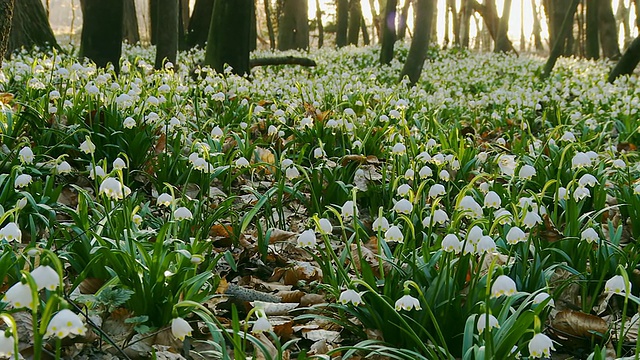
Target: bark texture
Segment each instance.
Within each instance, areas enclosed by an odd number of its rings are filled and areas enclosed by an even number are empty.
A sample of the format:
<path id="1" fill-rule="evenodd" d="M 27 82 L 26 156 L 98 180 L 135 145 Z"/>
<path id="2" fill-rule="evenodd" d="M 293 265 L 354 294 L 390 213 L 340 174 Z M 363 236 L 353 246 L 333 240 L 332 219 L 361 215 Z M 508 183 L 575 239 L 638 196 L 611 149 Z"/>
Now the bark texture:
<path id="1" fill-rule="evenodd" d="M 481 4 L 474 0 L 472 4 L 473 9 L 479 13 L 482 17 L 489 33 L 494 42 L 498 45 L 498 41 L 500 46 L 496 46 L 496 50 L 504 52 L 516 52 L 511 41 L 506 34 L 507 29 L 506 25 L 502 30 L 500 26 L 500 18 L 498 15 L 494 0 L 486 1 L 484 5 Z"/>
<path id="2" fill-rule="evenodd" d="M 615 17 L 613 13 L 612 4 L 611 0 L 598 0 L 598 27 L 600 40 L 603 56 L 609 59 L 616 59 L 620 58 L 620 51 L 618 43 L 618 30 L 617 32 Z"/>
<path id="3" fill-rule="evenodd" d="M 122 31 L 123 15 L 123 0 L 85 0 L 82 8 L 83 14 L 83 25 L 81 39 L 80 55 L 88 58 L 95 62 L 98 67 L 106 67 L 110 62 L 114 67 L 115 71 L 119 72 L 119 60 L 121 55 L 122 41 L 123 35 Z"/>
<path id="4" fill-rule="evenodd" d="M 309 45 L 308 3 L 307 0 L 286 0 L 284 4 L 282 13 L 279 20 L 278 41 L 278 50 L 301 49 L 308 49 Z"/>
<path id="5" fill-rule="evenodd" d="M 138 25 L 137 15 L 135 3 L 135 0 L 124 0 L 123 6 L 123 39 L 127 41 L 130 44 L 137 44 L 140 40 L 140 35 Z"/>
<path id="6" fill-rule="evenodd" d="M 175 65 L 177 56 L 179 29 L 179 19 L 180 13 L 179 6 L 179 2 L 175 0 L 158 0 L 158 8 L 162 10 L 157 14 L 157 22 L 158 28 L 163 30 L 157 32 L 157 40 L 155 64 L 155 69 L 161 69 L 167 61 Z"/>
<path id="7" fill-rule="evenodd" d="M 599 44 L 598 25 L 598 0 L 587 0 L 586 5 L 586 35 L 585 33 L 586 40 L 585 49 L 587 59 L 598 59 L 600 50 Z"/>
<path id="8" fill-rule="evenodd" d="M 380 63 L 384 65 L 388 64 L 393 60 L 394 46 L 396 39 L 396 16 L 397 0 L 387 0 L 386 6 L 384 11 L 381 25 L 382 29 L 381 49 L 380 58 Z"/>
<path id="9" fill-rule="evenodd" d="M 249 52 L 251 11 L 254 3 L 253 0 L 216 0 L 214 4 L 206 49 L 205 60 L 205 64 L 210 66 L 219 73 L 223 72 L 227 64 L 232 67 L 234 73 L 242 75 L 249 73 Z"/>
<path id="10" fill-rule="evenodd" d="M 337 24 L 336 33 L 336 47 L 342 47 L 347 45 L 347 40 L 349 9 L 349 0 L 337 0 L 336 15 Z"/>
<path id="11" fill-rule="evenodd" d="M 416 13 L 414 30 L 414 34 L 406 60 L 400 75 L 400 80 L 406 76 L 409 78 L 410 84 L 414 84 L 419 80 L 427 55 L 430 41 L 431 29 L 433 21 L 433 14 L 435 6 L 434 0 L 417 0 L 416 5 Z"/>
<path id="12" fill-rule="evenodd" d="M 347 41 L 349 45 L 358 45 L 359 35 L 361 25 L 362 17 L 362 12 L 360 0 L 350 0 L 349 20 L 348 33 L 348 39 Z"/>
<path id="13" fill-rule="evenodd" d="M 556 43 L 553 46 L 551 52 L 541 75 L 544 79 L 549 76 L 558 58 L 561 56 L 564 49 L 564 41 L 572 30 L 573 24 L 573 20 L 577 7 L 581 0 L 573 0 L 566 12 L 562 23 L 560 28 L 562 31 L 558 34 Z"/>
<path id="14" fill-rule="evenodd" d="M 13 15 L 13 9 L 14 5 L 13 0 L 0 0 L 0 68 L 6 53 L 9 35 L 11 27 L 11 23 Z"/>
<path id="15" fill-rule="evenodd" d="M 612 83 L 619 77 L 624 75 L 628 75 L 632 74 L 635 69 L 640 61 L 640 36 L 634 39 L 610 73 L 608 77 L 608 82 Z"/>
<path id="16" fill-rule="evenodd" d="M 190 20 L 189 19 L 188 29 L 186 37 L 186 45 L 190 48 L 197 47 L 204 48 L 208 37 L 214 3 L 214 0 L 196 0 Z"/>
<path id="17" fill-rule="evenodd" d="M 20 48 L 31 49 L 36 46 L 43 48 L 53 47 L 59 49 L 59 47 L 49 23 L 43 4 L 40 0 L 14 0 L 13 14 L 7 48 L 6 52 L 10 53 Z"/>

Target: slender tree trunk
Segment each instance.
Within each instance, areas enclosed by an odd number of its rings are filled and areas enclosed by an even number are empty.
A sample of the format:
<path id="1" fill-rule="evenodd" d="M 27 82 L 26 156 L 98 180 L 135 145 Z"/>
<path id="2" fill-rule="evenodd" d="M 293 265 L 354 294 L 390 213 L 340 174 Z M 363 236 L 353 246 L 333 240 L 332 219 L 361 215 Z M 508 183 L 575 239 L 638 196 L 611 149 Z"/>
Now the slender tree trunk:
<path id="1" fill-rule="evenodd" d="M 362 12 L 360 0 L 350 0 L 350 4 L 348 34 L 348 39 L 347 41 L 349 45 L 358 45 L 359 35 L 362 17 Z"/>
<path id="2" fill-rule="evenodd" d="M 10 30 L 11 30 L 11 23 L 13 15 L 14 0 L 0 0 L 0 69 L 6 53 Z"/>
<path id="3" fill-rule="evenodd" d="M 471 17 L 473 13 L 472 2 L 474 0 L 461 0 L 460 19 L 460 30 L 461 46 L 464 48 L 469 48 L 471 20 Z"/>
<path id="4" fill-rule="evenodd" d="M 634 2 L 634 6 L 636 18 L 636 27 L 639 32 L 640 30 L 640 0 L 633 0 Z"/>
<path id="5" fill-rule="evenodd" d="M 372 37 L 374 44 L 375 42 L 376 35 L 378 40 L 376 41 L 380 42 L 381 38 L 380 23 L 380 16 L 377 12 L 375 8 L 375 1 L 373 0 L 369 0 L 370 8 L 372 16 L 372 22 L 371 39 Z"/>
<path id="6" fill-rule="evenodd" d="M 387 0 L 386 6 L 384 12 L 384 17 L 381 24 L 382 30 L 380 61 L 381 64 L 386 65 L 392 61 L 394 53 L 394 46 L 396 39 L 396 16 L 397 0 Z"/>
<path id="7" fill-rule="evenodd" d="M 587 0 L 586 5 L 586 59 L 598 59 L 600 49 L 599 45 L 598 26 L 598 0 Z"/>
<path id="8" fill-rule="evenodd" d="M 457 17 L 456 1 L 454 0 L 447 0 L 448 5 L 447 8 L 450 13 L 450 15 L 452 19 L 452 23 L 453 27 L 452 27 L 454 39 L 454 45 L 459 46 L 460 44 L 460 20 L 458 16 Z"/>
<path id="9" fill-rule="evenodd" d="M 402 7 L 398 21 L 397 39 L 402 40 L 404 39 L 406 35 L 408 16 L 409 9 L 412 3 L 412 0 L 405 0 L 403 7 Z"/>
<path id="10" fill-rule="evenodd" d="M 612 83 L 619 77 L 624 75 L 628 75 L 632 74 L 634 70 L 637 66 L 640 61 L 640 36 L 634 39 L 610 73 L 608 77 L 608 82 Z"/>
<path id="11" fill-rule="evenodd" d="M 598 25 L 601 47 L 603 51 L 603 56 L 609 59 L 618 59 L 620 56 L 620 52 L 618 42 L 618 30 L 617 32 L 615 17 L 613 13 L 611 0 L 598 0 Z"/>
<path id="12" fill-rule="evenodd" d="M 566 39 L 569 32 L 571 32 L 573 25 L 573 20 L 577 7 L 581 0 L 573 0 L 566 12 L 565 17 L 561 25 L 560 30 L 562 30 L 558 35 L 556 43 L 553 46 L 547 62 L 545 66 L 541 75 L 543 78 L 547 78 L 550 75 L 557 60 L 562 54 L 564 39 Z"/>
<path id="13" fill-rule="evenodd" d="M 363 43 L 365 46 L 370 45 L 370 39 L 368 31 L 366 22 L 364 18 L 365 17 L 361 17 L 361 22 L 360 22 L 362 34 L 363 36 Z"/>
<path id="14" fill-rule="evenodd" d="M 283 10 L 279 20 L 278 41 L 278 50 L 301 49 L 308 49 L 309 45 L 308 5 L 307 0 L 286 0 L 284 4 Z"/>
<path id="15" fill-rule="evenodd" d="M 257 26 L 256 1 L 257 0 L 253 0 L 254 2 L 251 9 L 250 33 L 250 38 L 249 47 L 250 51 L 253 51 L 257 49 L 257 38 L 258 40 Z"/>
<path id="16" fill-rule="evenodd" d="M 630 18 L 630 8 L 625 5 L 625 1 L 621 0 L 618 3 L 618 5 L 615 16 L 616 18 L 616 28 L 619 29 L 622 24 L 624 35 L 624 49 L 628 46 L 633 39 L 631 37 L 631 31 L 629 22 Z"/>
<path id="17" fill-rule="evenodd" d="M 323 25 L 322 16 L 323 13 L 320 5 L 319 0 L 315 0 L 316 8 L 316 19 L 318 31 L 318 48 L 322 48 L 324 41 L 324 29 Z"/>
<path id="18" fill-rule="evenodd" d="M 150 43 L 154 46 L 157 42 L 157 38 L 158 26 L 157 22 L 158 10 L 158 0 L 149 0 L 148 4 L 149 8 L 149 27 Z M 86 1 L 93 1 L 91 0 L 83 0 Z"/>
<path id="19" fill-rule="evenodd" d="M 189 0 L 179 0 L 178 28 L 178 50 L 186 50 L 190 48 L 187 44 L 187 39 L 186 37 L 188 32 L 189 16 L 190 11 Z"/>
<path id="20" fill-rule="evenodd" d="M 176 65 L 176 59 L 178 47 L 179 25 L 179 2 L 175 0 L 158 0 L 158 9 L 161 9 L 157 15 L 157 24 L 158 28 L 163 30 L 157 32 L 157 40 L 155 64 L 155 69 L 162 69 L 166 61 Z"/>
<path id="21" fill-rule="evenodd" d="M 415 84 L 419 80 L 427 55 L 430 42 L 431 29 L 433 20 L 433 14 L 435 7 L 434 0 L 417 0 L 415 8 L 416 12 L 414 34 L 408 54 L 407 58 L 400 75 L 401 81 L 406 75 L 411 85 Z"/>
<path id="22" fill-rule="evenodd" d="M 53 47 L 59 49 L 58 45 L 46 15 L 44 7 L 40 0 L 14 0 L 13 13 L 7 48 L 6 52 L 10 53 L 20 48 L 24 48 L 29 50 L 36 46 L 43 48 L 48 48 Z"/>
<path id="23" fill-rule="evenodd" d="M 337 21 L 336 38 L 336 47 L 342 47 L 347 45 L 348 18 L 349 6 L 349 0 L 337 0 L 336 17 Z"/>
<path id="24" fill-rule="evenodd" d="M 124 0 L 123 7 L 123 39 L 125 40 L 130 44 L 137 44 L 140 40 L 140 32 L 139 34 L 137 15 L 135 4 L 135 0 Z"/>
<path id="25" fill-rule="evenodd" d="M 510 50 L 513 50 L 513 46 L 506 42 L 508 34 L 508 26 L 510 15 L 511 6 L 512 0 L 505 0 L 504 3 L 502 16 L 500 19 L 497 34 L 495 50 L 497 52 L 506 52 Z M 511 47 L 511 49 L 508 48 Z"/>
<path id="26" fill-rule="evenodd" d="M 266 21 L 269 36 L 270 44 L 270 49 L 273 50 L 276 48 L 275 32 L 272 20 L 271 9 L 270 4 L 270 0 L 264 0 L 264 4 Z"/>
<path id="27" fill-rule="evenodd" d="M 445 6 L 445 16 L 444 29 L 443 48 L 445 48 L 446 49 L 448 45 L 450 40 L 449 35 L 450 22 L 449 17 L 449 0 L 447 0 L 447 2 Z"/>
<path id="28" fill-rule="evenodd" d="M 253 5 L 253 0 L 216 0 L 214 5 L 209 32 L 208 42 L 206 47 L 205 64 L 210 66 L 218 72 L 223 74 L 226 64 L 232 67 L 234 73 L 242 75 L 248 74 L 250 70 L 249 63 L 249 51 L 250 33 L 251 9 Z"/>
<path id="29" fill-rule="evenodd" d="M 535 0 L 531 0 L 532 11 L 533 15 L 533 27 L 532 31 L 534 39 L 534 44 L 537 51 L 542 51 L 544 48 L 542 41 L 541 32 L 540 14 Z"/>
<path id="30" fill-rule="evenodd" d="M 494 42 L 498 45 L 498 36 L 500 19 L 498 16 L 494 0 L 485 1 L 485 5 L 480 5 L 477 1 L 473 1 L 472 4 L 473 8 L 482 16 L 485 26 Z M 503 35 L 502 34 L 503 39 L 500 44 L 499 50 L 505 52 L 516 52 L 511 42 L 506 34 L 506 28 Z"/>
<path id="31" fill-rule="evenodd" d="M 191 17 L 189 21 L 187 34 L 186 37 L 186 44 L 188 48 L 199 47 L 203 49 L 208 37 L 214 3 L 214 0 L 196 0 Z"/>
<path id="32" fill-rule="evenodd" d="M 123 32 L 122 34 L 123 10 L 123 0 L 85 0 L 83 8 L 83 24 L 81 38 L 80 56 L 86 57 L 95 62 L 98 67 L 106 67 L 110 62 L 113 66 L 115 71 L 119 73 L 119 60 L 121 55 Z"/>

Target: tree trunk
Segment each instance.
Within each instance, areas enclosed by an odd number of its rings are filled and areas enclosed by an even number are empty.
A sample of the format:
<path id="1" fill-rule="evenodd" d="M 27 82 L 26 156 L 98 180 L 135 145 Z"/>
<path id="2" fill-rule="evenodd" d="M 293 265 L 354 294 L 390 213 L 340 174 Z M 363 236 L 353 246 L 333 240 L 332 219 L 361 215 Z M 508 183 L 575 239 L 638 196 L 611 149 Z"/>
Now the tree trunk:
<path id="1" fill-rule="evenodd" d="M 284 4 L 283 10 L 279 20 L 278 41 L 278 49 L 282 51 L 292 49 L 308 49 L 309 45 L 308 3 L 307 0 L 286 0 Z"/>
<path id="2" fill-rule="evenodd" d="M 634 6 L 636 18 L 636 27 L 639 32 L 640 30 L 640 0 L 633 0 L 634 2 Z"/>
<path id="3" fill-rule="evenodd" d="M 368 31 L 366 22 L 364 18 L 365 17 L 361 17 L 361 21 L 360 23 L 363 36 L 363 44 L 366 46 L 370 45 L 370 39 Z"/>
<path id="4" fill-rule="evenodd" d="M 187 34 L 186 37 L 186 44 L 188 48 L 199 47 L 203 49 L 208 37 L 214 3 L 214 0 L 196 0 L 191 17 L 189 21 Z"/>
<path id="5" fill-rule="evenodd" d="M 248 74 L 250 70 L 249 63 L 249 53 L 251 10 L 253 4 L 253 0 L 216 0 L 213 9 L 205 57 L 205 65 L 209 65 L 219 73 L 223 73 L 227 64 L 232 67 L 234 73 L 242 75 Z"/>
<path id="6" fill-rule="evenodd" d="M 448 5 L 447 8 L 450 13 L 452 20 L 452 30 L 454 38 L 454 46 L 460 46 L 460 20 L 457 15 L 456 2 L 455 0 L 447 0 Z"/>
<path id="7" fill-rule="evenodd" d="M 534 44 L 537 51 L 543 51 L 544 47 L 542 42 L 541 31 L 540 15 L 538 10 L 537 5 L 535 0 L 531 0 L 532 11 L 533 15 L 533 27 L 532 31 L 534 39 Z"/>
<path id="8" fill-rule="evenodd" d="M 473 12 L 472 3 L 473 0 L 462 0 L 461 4 L 460 15 L 460 33 L 461 43 L 460 43 L 463 48 L 469 48 L 470 34 L 470 30 L 471 24 L 470 20 Z"/>
<path id="9" fill-rule="evenodd" d="M 157 24 L 158 28 L 163 30 L 157 32 L 157 40 L 155 64 L 155 69 L 162 69 L 166 61 L 176 65 L 176 59 L 178 47 L 179 25 L 179 2 L 175 0 L 158 0 L 158 9 L 161 9 L 157 15 Z"/>
<path id="10" fill-rule="evenodd" d="M 586 7 L 586 59 L 598 59 L 600 49 L 599 45 L 598 26 L 598 0 L 587 0 Z"/>
<path id="11" fill-rule="evenodd" d="M 81 38 L 80 56 L 86 57 L 95 62 L 98 67 L 106 67 L 110 62 L 114 67 L 116 73 L 119 72 L 119 61 L 121 54 L 122 44 L 123 0 L 85 0 L 83 8 L 83 24 Z"/>
<path id="12" fill-rule="evenodd" d="M 404 4 L 400 13 L 398 20 L 397 39 L 402 40 L 405 38 L 406 34 L 407 25 L 409 8 L 410 8 L 412 1 L 413 0 L 405 0 Z"/>
<path id="13" fill-rule="evenodd" d="M 158 8 L 158 0 L 149 0 L 148 7 L 149 5 L 149 27 L 150 43 L 154 46 L 157 42 L 157 36 L 158 26 L 157 22 Z M 91 0 L 84 0 L 87 1 L 93 1 Z"/>
<path id="14" fill-rule="evenodd" d="M 137 13 L 136 11 L 135 0 L 124 0 L 123 7 L 123 39 L 127 41 L 130 44 L 137 44 L 140 40 L 140 35 L 138 27 Z"/>
<path id="15" fill-rule="evenodd" d="M 495 52 L 506 52 L 513 49 L 512 44 L 507 44 L 508 32 L 508 26 L 510 15 L 511 6 L 512 0 L 505 0 L 503 8 L 502 16 L 499 21 L 497 36 L 495 43 Z M 511 49 L 508 48 L 511 47 Z"/>
<path id="16" fill-rule="evenodd" d="M 572 0 L 543 0 L 544 7 L 547 13 L 548 19 L 550 39 L 550 49 L 554 48 L 556 43 L 558 43 L 560 47 L 560 54 L 567 56 L 572 54 L 573 34 L 573 30 L 566 33 L 563 32 L 563 23 L 566 13 L 572 6 Z M 571 30 L 573 27 L 573 17 L 571 20 Z M 565 34 L 564 39 L 559 35 Z M 599 2 L 606 0 L 598 0 Z"/>
<path id="17" fill-rule="evenodd" d="M 371 37 L 373 42 L 375 43 L 375 39 L 377 35 L 377 40 L 379 43 L 381 38 L 380 19 L 379 20 L 380 15 L 377 12 L 375 8 L 375 1 L 373 0 L 369 0 L 370 8 L 372 16 L 372 22 Z"/>
<path id="18" fill-rule="evenodd" d="M 0 0 L 0 69 L 2 64 L 4 57 L 6 53 L 10 30 L 11 30 L 11 23 L 13 15 L 13 11 L 14 5 L 13 0 Z"/>
<path id="19" fill-rule="evenodd" d="M 568 37 L 568 33 L 572 31 L 573 24 L 573 20 L 577 7 L 581 0 L 573 0 L 566 12 L 562 23 L 560 27 L 561 32 L 557 34 L 557 41 L 553 46 L 547 62 L 545 66 L 541 75 L 543 78 L 547 78 L 550 74 L 557 60 L 562 54 L 564 40 Z"/>
<path id="20" fill-rule="evenodd" d="M 53 47 L 59 49 L 58 45 L 46 15 L 44 7 L 40 0 L 18 0 L 14 2 L 12 21 L 6 52 L 11 53 L 17 49 L 24 48 L 29 50 L 36 46 L 43 48 L 48 48 Z"/>
<path id="21" fill-rule="evenodd" d="M 350 0 L 349 22 L 348 31 L 348 44 L 357 46 L 358 44 L 359 35 L 362 17 L 362 12 L 360 0 Z"/>
<path id="22" fill-rule="evenodd" d="M 349 6 L 349 0 L 337 0 L 336 17 L 337 26 L 336 31 L 336 47 L 342 47 L 347 45 L 348 18 Z"/>
<path id="23" fill-rule="evenodd" d="M 319 0 L 315 0 L 316 8 L 316 19 L 318 31 L 318 48 L 322 48 L 324 41 L 324 29 L 322 19 L 322 15 L 323 13 L 320 5 Z"/>
<path id="24" fill-rule="evenodd" d="M 624 36 L 624 48 L 628 47 L 630 43 L 633 39 L 631 39 L 631 30 L 629 22 L 630 20 L 630 8 L 625 6 L 625 1 L 620 0 L 618 3 L 618 7 L 616 11 L 616 27 L 618 30 L 621 24 L 623 26 Z"/>
<path id="25" fill-rule="evenodd" d="M 407 75 L 411 85 L 415 84 L 419 80 L 427 55 L 429 47 L 434 8 L 435 8 L 434 0 L 417 0 L 415 8 L 416 13 L 413 38 L 410 47 L 407 58 L 400 75 L 401 80 Z"/>
<path id="26" fill-rule="evenodd" d="M 438 21 L 438 2 L 437 0 L 433 2 L 432 17 L 432 22 L 430 38 L 432 39 L 436 39 L 436 43 L 437 42 L 438 36 L 438 29 L 437 25 Z M 417 17 L 415 7 L 414 8 L 414 21 L 416 21 Z"/>
<path id="27" fill-rule="evenodd" d="M 611 0 L 598 0 L 598 25 L 601 47 L 603 51 L 603 56 L 609 59 L 616 59 L 620 58 L 620 52 L 618 42 L 618 30 L 617 32 L 615 17 L 613 13 Z"/>
<path id="28" fill-rule="evenodd" d="M 253 0 L 254 2 L 251 9 L 250 32 L 250 39 L 249 46 L 250 52 L 256 50 L 257 48 L 257 41 L 258 37 L 257 28 L 257 21 L 256 6 L 255 4 L 256 0 Z"/>
<path id="29" fill-rule="evenodd" d="M 387 65 L 392 61 L 394 54 L 394 46 L 396 39 L 396 16 L 397 0 L 387 0 L 386 6 L 384 12 L 383 11 L 384 17 L 381 22 L 382 32 L 380 62 L 383 65 Z"/>
<path id="30" fill-rule="evenodd" d="M 640 36 L 634 39 L 610 73 L 608 77 L 608 82 L 612 83 L 619 77 L 623 75 L 628 75 L 632 74 L 634 70 L 637 66 L 640 61 Z"/>
<path id="31" fill-rule="evenodd" d="M 276 46 L 275 33 L 273 25 L 271 12 L 270 5 L 270 0 L 264 0 L 264 4 L 266 21 L 269 36 L 270 44 L 270 48 L 271 50 L 275 50 Z"/>
<path id="32" fill-rule="evenodd" d="M 185 50 L 189 49 L 189 48 L 186 42 L 186 36 L 188 31 L 189 15 L 190 11 L 189 4 L 189 0 L 179 0 L 178 28 L 178 50 Z"/>
<path id="33" fill-rule="evenodd" d="M 480 13 L 484 21 L 485 26 L 494 42 L 498 43 L 498 36 L 500 19 L 498 16 L 494 0 L 486 1 L 484 6 L 475 1 L 472 1 L 473 9 Z M 511 42 L 506 33 L 506 29 L 503 29 L 504 33 L 502 36 L 503 40 L 500 40 L 500 44 L 499 51 L 508 52 L 516 52 Z"/>

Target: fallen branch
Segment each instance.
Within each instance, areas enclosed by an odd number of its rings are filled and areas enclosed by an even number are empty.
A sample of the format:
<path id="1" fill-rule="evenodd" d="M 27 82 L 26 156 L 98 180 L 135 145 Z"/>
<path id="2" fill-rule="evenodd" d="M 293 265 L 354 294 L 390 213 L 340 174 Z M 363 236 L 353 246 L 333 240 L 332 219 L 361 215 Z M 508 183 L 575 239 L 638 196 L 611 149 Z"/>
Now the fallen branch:
<path id="1" fill-rule="evenodd" d="M 250 67 L 264 66 L 271 65 L 290 65 L 313 66 L 317 66 L 316 62 L 312 59 L 299 57 L 289 56 L 282 57 L 278 57 L 258 58 L 250 59 Z"/>

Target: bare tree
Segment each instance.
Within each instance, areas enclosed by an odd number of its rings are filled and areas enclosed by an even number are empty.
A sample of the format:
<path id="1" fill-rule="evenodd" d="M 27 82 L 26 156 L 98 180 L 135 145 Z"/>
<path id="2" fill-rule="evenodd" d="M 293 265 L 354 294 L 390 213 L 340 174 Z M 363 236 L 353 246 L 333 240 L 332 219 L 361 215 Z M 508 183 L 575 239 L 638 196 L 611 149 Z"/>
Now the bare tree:
<path id="1" fill-rule="evenodd" d="M 361 4 L 360 0 L 350 0 L 349 8 L 349 21 L 347 41 L 348 45 L 358 45 L 359 34 L 361 25 L 362 18 L 362 13 Z"/>
<path id="2" fill-rule="evenodd" d="M 637 66 L 640 61 L 640 36 L 635 38 L 633 42 L 628 47 L 625 52 L 610 73 L 608 77 L 608 82 L 612 83 L 619 77 L 624 75 L 628 75 L 632 74 L 634 70 Z"/>
<path id="3" fill-rule="evenodd" d="M 396 18 L 397 0 L 387 0 L 385 9 L 383 13 L 383 18 L 381 23 L 382 33 L 380 59 L 380 63 L 384 65 L 388 64 L 393 60 L 394 46 L 396 39 Z"/>
<path id="4" fill-rule="evenodd" d="M 561 32 L 557 34 L 555 44 L 553 44 L 551 52 L 541 75 L 542 79 L 548 77 L 553 69 L 557 60 L 561 56 L 564 47 L 565 39 L 567 38 L 567 34 L 571 32 L 573 25 L 573 19 L 577 9 L 580 0 L 572 0 L 572 2 L 565 12 L 565 15 L 560 27 Z"/>
<path id="5" fill-rule="evenodd" d="M 222 73 L 227 65 L 231 66 L 234 72 L 241 75 L 248 74 L 250 69 L 249 60 L 250 24 L 252 7 L 254 4 L 253 0 L 215 0 L 210 25 L 205 57 L 205 64 L 210 66 L 218 72 Z"/>
<path id="6" fill-rule="evenodd" d="M 323 25 L 322 16 L 323 12 L 320 5 L 319 0 L 315 0 L 316 10 L 316 20 L 318 31 L 318 48 L 322 48 L 324 41 L 324 29 Z"/>
<path id="7" fill-rule="evenodd" d="M 140 40 L 140 32 L 139 34 L 137 15 L 136 11 L 135 0 L 124 0 L 123 9 L 123 39 L 128 41 L 131 44 L 137 44 Z"/>
<path id="8" fill-rule="evenodd" d="M 117 73 L 119 70 L 119 61 L 121 54 L 122 44 L 123 0 L 83 0 L 81 4 L 83 15 L 83 25 L 81 39 L 80 55 L 88 58 L 95 62 L 98 67 L 106 67 L 110 62 Z"/>
<path id="9" fill-rule="evenodd" d="M 542 30 L 541 25 L 540 14 L 538 10 L 538 7 L 535 0 L 531 0 L 532 11 L 533 19 L 533 25 L 532 34 L 534 38 L 534 43 L 536 51 L 542 51 L 544 47 L 543 46 L 541 34 Z"/>
<path id="10" fill-rule="evenodd" d="M 214 3 L 214 0 L 196 0 L 191 17 L 189 21 L 187 34 L 186 37 L 186 46 L 192 48 L 197 46 L 203 48 L 204 47 L 208 37 Z"/>
<path id="11" fill-rule="evenodd" d="M 586 58 L 591 59 L 598 59 L 600 51 L 598 31 L 598 0 L 586 0 L 586 35 L 585 33 L 586 40 Z"/>
<path id="12" fill-rule="evenodd" d="M 435 7 L 435 0 L 416 0 L 416 13 L 413 38 L 410 47 L 406 60 L 400 75 L 400 80 L 407 76 L 411 84 L 415 84 L 419 80 L 427 55 L 430 42 L 431 30 L 433 19 L 433 14 Z"/>
<path id="13" fill-rule="evenodd" d="M 617 32 L 615 17 L 613 13 L 612 4 L 611 0 L 598 0 L 598 27 L 601 47 L 603 52 L 603 56 L 610 59 L 617 59 L 621 57 L 618 41 L 618 30 Z"/>
<path id="14" fill-rule="evenodd" d="M 59 49 L 58 45 L 50 25 L 43 5 L 40 0 L 19 0 L 14 2 L 13 13 L 11 27 L 6 51 L 10 53 L 21 48 L 31 49 L 35 46 L 42 48 L 54 47 Z"/>
<path id="15" fill-rule="evenodd" d="M 469 48 L 470 33 L 470 29 L 471 25 L 470 20 L 472 15 L 474 11 L 472 5 L 472 0 L 461 0 L 460 19 L 460 36 L 461 46 L 465 48 Z"/>
<path id="16" fill-rule="evenodd" d="M 13 15 L 13 9 L 14 5 L 13 0 L 0 0 L 0 66 L 1 66 L 7 49 L 7 45 L 9 37 L 9 33 L 11 28 L 11 23 Z"/>
<path id="17" fill-rule="evenodd" d="M 178 48 L 179 24 L 179 3 L 175 0 L 158 0 L 158 9 L 160 10 L 157 16 L 157 21 L 158 29 L 162 29 L 162 31 L 158 31 L 156 36 L 157 44 L 156 48 L 155 69 L 161 69 L 166 62 L 176 63 L 177 52 Z"/>
<path id="18" fill-rule="evenodd" d="M 278 32 L 278 50 L 301 49 L 308 49 L 309 45 L 308 3 L 308 0 L 285 0 L 282 13 L 279 19 Z"/>
<path id="19" fill-rule="evenodd" d="M 336 47 L 342 47 L 347 45 L 347 40 L 349 9 L 349 0 L 337 0 L 336 15 L 337 28 L 336 29 Z"/>
<path id="20" fill-rule="evenodd" d="M 406 35 L 408 16 L 409 10 L 412 3 L 412 0 L 405 0 L 404 5 L 403 5 L 398 18 L 397 34 L 397 38 L 400 40 L 404 39 Z"/>
<path id="21" fill-rule="evenodd" d="M 496 50 L 504 52 L 516 52 L 514 47 L 507 35 L 507 29 L 506 25 L 500 26 L 501 20 L 497 13 L 497 10 L 495 4 L 495 0 L 487 0 L 484 5 L 481 4 L 474 0 L 472 4 L 473 9 L 481 15 L 488 31 L 491 37 L 496 44 Z M 503 16 L 508 23 L 509 14 L 505 13 Z"/>

